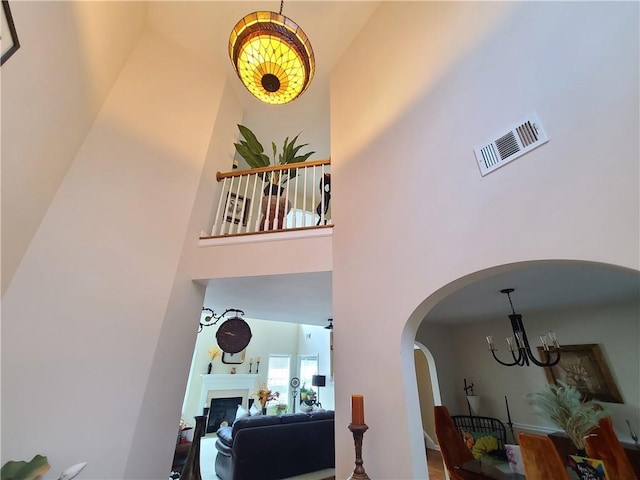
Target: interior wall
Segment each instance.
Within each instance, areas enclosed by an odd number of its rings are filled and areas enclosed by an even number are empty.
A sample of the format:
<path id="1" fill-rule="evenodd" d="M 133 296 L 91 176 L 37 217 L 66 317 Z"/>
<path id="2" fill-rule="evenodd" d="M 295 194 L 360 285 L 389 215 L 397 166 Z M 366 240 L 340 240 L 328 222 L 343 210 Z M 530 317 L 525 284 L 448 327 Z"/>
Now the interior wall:
<path id="1" fill-rule="evenodd" d="M 421 350 L 415 348 L 414 353 L 414 357 L 416 372 L 416 378 L 418 390 L 422 423 L 422 427 L 431 440 L 436 441 L 435 430 L 435 423 L 433 414 L 435 405 L 433 393 L 433 387 L 429 370 L 428 360 Z"/>
<path id="2" fill-rule="evenodd" d="M 189 356 L 195 341 L 195 332 L 179 327 L 192 310 L 200 311 L 204 291 L 191 281 L 184 258 L 185 238 L 191 238 L 191 249 L 196 249 L 197 235 L 192 217 L 206 157 L 224 87 L 224 78 L 177 48 L 147 32 L 138 42 L 84 141 L 3 298 L 2 460 L 31 458 L 37 452 L 48 456 L 53 475 L 74 463 L 87 460 L 87 478 L 164 478 L 169 470 L 186 377 Z M 98 416 L 101 428 L 89 428 L 80 420 Z"/>
<path id="3" fill-rule="evenodd" d="M 365 395 L 365 419 L 369 427 L 362 448 L 368 475 L 380 478 L 426 478 L 426 465 L 418 411 L 413 346 L 417 329 L 443 286 L 494 266 L 539 259 L 589 260 L 638 269 L 639 220 L 638 169 L 638 5 L 625 3 L 453 2 L 383 2 L 333 71 L 331 94 L 332 171 L 337 180 L 332 191 L 334 228 L 333 259 L 337 425 L 348 425 L 351 393 Z M 482 178 L 472 150 L 532 112 L 537 112 L 551 140 L 541 147 Z M 348 429 L 336 429 L 336 452 L 352 452 L 353 440 Z M 338 455 L 336 477 L 347 477 L 353 467 L 351 455 Z M 389 392 L 405 406 L 388 415 Z M 443 403 L 458 390 L 443 388 Z M 518 63 L 505 74 L 506 59 Z M 370 62 L 372 51 L 386 63 Z M 426 330 L 423 345 L 432 348 Z M 444 379 L 455 359 L 442 370 Z"/>
<path id="4" fill-rule="evenodd" d="M 2 294 L 3 296 L 46 211 L 111 88 L 141 33 L 145 23 L 147 2 L 64 2 L 30 1 L 26 2 L 12 2 L 10 6 L 21 47 L 2 67 Z"/>
<path id="5" fill-rule="evenodd" d="M 599 344 L 620 392 L 625 404 L 609 403 L 604 404 L 612 417 L 618 438 L 632 442 L 625 420 L 629 420 L 635 425 L 640 425 L 640 325 L 640 307 L 637 302 L 544 312 L 522 312 L 528 335 L 534 345 L 540 344 L 534 340 L 549 330 L 555 331 L 561 345 Z M 544 369 L 535 366 L 525 367 L 505 367 L 498 364 L 487 350 L 485 336 L 492 333 L 502 359 L 506 361 L 506 336 L 512 336 L 506 311 L 504 318 L 475 323 L 467 323 L 450 327 L 457 362 L 453 374 L 459 386 L 463 384 L 463 377 L 475 384 L 474 392 L 481 397 L 480 415 L 493 416 L 507 422 L 506 406 L 504 396 L 507 395 L 511 417 L 517 428 L 539 427 L 557 429 L 553 424 L 535 415 L 525 396 L 543 390 L 547 382 Z M 466 410 L 463 393 L 460 388 L 459 393 L 452 403 L 447 404 L 453 412 L 463 414 Z"/>

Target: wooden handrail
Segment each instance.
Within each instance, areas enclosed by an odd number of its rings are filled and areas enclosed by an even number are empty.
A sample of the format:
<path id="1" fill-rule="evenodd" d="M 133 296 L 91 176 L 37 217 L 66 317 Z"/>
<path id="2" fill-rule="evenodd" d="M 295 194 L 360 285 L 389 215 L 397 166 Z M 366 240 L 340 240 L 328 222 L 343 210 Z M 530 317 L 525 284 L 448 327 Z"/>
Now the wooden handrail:
<path id="1" fill-rule="evenodd" d="M 330 158 L 327 159 L 310 161 L 291 164 L 280 165 L 244 170 L 236 170 L 223 173 L 219 171 L 216 174 L 216 180 L 219 182 L 226 178 L 231 178 L 245 175 L 294 169 L 306 167 L 313 167 L 332 164 Z"/>

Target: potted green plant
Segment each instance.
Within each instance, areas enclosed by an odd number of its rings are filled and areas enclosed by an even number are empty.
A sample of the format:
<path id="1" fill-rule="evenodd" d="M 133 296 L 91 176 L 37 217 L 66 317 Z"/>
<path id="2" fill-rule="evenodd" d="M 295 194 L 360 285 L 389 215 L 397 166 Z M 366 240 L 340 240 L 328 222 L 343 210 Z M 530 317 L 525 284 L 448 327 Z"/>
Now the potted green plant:
<path id="1" fill-rule="evenodd" d="M 529 395 L 528 399 L 536 414 L 548 419 L 557 426 L 564 430 L 567 436 L 573 443 L 580 454 L 584 455 L 585 446 L 584 439 L 600 420 L 608 415 L 601 403 L 593 400 L 583 401 L 581 393 L 574 387 L 560 381 L 556 384 L 547 386 L 543 391 Z"/>
<path id="2" fill-rule="evenodd" d="M 264 148 L 255 135 L 248 127 L 238 124 L 238 128 L 244 140 L 234 143 L 237 152 L 247 163 L 252 168 L 257 168 L 298 163 L 306 161 L 311 155 L 315 153 L 314 151 L 298 155 L 298 151 L 309 144 L 295 145 L 300 134 L 296 135 L 289 143 L 289 137 L 285 138 L 281 152 L 278 154 L 276 144 L 272 141 L 273 165 L 270 159 L 264 152 Z M 292 169 L 273 172 L 258 173 L 259 177 L 270 184 L 282 188 L 288 180 L 293 179 L 297 174 L 297 169 Z M 272 191 L 272 187 L 265 191 L 265 195 L 269 195 L 268 191 Z"/>
<path id="3" fill-rule="evenodd" d="M 275 165 L 284 165 L 305 162 L 315 151 L 299 154 L 300 150 L 309 144 L 296 145 L 300 133 L 289 142 L 289 137 L 285 138 L 281 152 L 278 153 L 276 144 L 272 141 L 273 165 L 268 155 L 264 154 L 264 148 L 255 135 L 248 127 L 238 124 L 238 128 L 243 138 L 238 143 L 234 143 L 237 152 L 247 163 L 252 168 L 260 168 Z M 292 169 L 258 173 L 259 178 L 268 184 L 264 187 L 264 195 L 261 205 L 263 216 L 260 226 L 260 230 L 277 228 L 282 229 L 284 224 L 284 220 L 291 207 L 291 203 L 282 196 L 286 182 L 297 175 L 297 169 Z"/>

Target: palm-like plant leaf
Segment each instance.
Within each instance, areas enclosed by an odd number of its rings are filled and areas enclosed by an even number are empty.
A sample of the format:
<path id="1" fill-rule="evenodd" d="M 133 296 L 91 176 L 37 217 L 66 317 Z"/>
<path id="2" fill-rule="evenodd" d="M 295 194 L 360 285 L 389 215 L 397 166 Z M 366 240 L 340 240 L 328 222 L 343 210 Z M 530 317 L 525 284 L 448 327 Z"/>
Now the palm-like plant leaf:
<path id="1" fill-rule="evenodd" d="M 264 152 L 264 148 L 255 135 L 250 129 L 242 125 L 237 125 L 241 134 L 245 138 L 234 145 L 238 154 L 244 159 L 251 168 L 256 168 L 267 167 L 271 165 L 270 159 Z M 276 143 L 272 141 L 272 147 L 274 162 L 275 165 L 277 155 L 279 165 L 304 162 L 316 151 L 309 152 L 302 155 L 298 155 L 299 150 L 309 144 L 295 145 L 300 133 L 289 142 L 288 136 L 284 141 L 282 151 L 278 156 Z M 282 185 L 287 181 L 293 178 L 297 175 L 297 169 L 291 169 L 280 172 L 266 173 L 267 180 L 273 180 L 274 183 Z M 266 175 L 260 172 L 259 177 L 264 180 Z"/>

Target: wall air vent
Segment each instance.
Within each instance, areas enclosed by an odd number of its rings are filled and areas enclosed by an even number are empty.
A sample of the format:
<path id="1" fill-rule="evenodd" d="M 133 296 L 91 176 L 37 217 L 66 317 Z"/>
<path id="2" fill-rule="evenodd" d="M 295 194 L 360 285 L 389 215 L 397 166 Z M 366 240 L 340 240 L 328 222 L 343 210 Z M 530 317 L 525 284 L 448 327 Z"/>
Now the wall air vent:
<path id="1" fill-rule="evenodd" d="M 543 129 L 540 121 L 536 115 L 532 114 L 514 127 L 501 135 L 495 140 L 485 145 L 474 150 L 480 169 L 481 175 L 484 176 L 498 168 L 549 141 Z"/>

